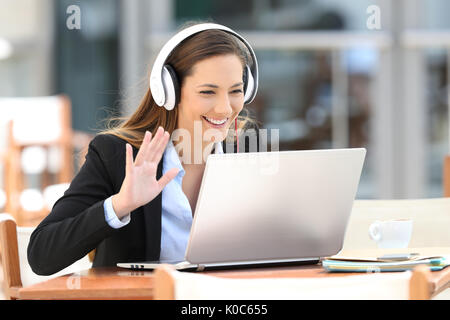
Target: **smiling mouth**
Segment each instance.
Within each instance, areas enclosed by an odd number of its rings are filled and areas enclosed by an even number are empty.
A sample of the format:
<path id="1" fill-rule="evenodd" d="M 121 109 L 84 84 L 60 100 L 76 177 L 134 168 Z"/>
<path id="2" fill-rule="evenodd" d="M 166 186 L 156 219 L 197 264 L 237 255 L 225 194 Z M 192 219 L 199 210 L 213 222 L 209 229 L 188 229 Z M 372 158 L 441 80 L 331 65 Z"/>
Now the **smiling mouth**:
<path id="1" fill-rule="evenodd" d="M 220 119 L 215 119 L 204 116 L 201 117 L 206 120 L 206 121 L 212 125 L 217 126 L 221 126 L 225 124 L 228 120 L 230 118 Z"/>

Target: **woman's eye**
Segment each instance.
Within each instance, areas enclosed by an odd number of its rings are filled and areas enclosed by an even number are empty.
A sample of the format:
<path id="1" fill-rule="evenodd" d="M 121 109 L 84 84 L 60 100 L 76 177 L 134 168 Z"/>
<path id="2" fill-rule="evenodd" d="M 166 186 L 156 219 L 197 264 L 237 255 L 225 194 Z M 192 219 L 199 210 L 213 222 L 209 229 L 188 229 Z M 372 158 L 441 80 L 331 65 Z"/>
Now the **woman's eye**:
<path id="1" fill-rule="evenodd" d="M 215 94 L 215 92 L 211 90 L 203 90 L 205 91 L 200 91 L 200 94 L 204 94 L 209 95 Z M 235 94 L 244 92 L 241 90 L 243 89 L 235 89 L 237 90 L 233 90 L 231 93 Z"/>
<path id="2" fill-rule="evenodd" d="M 208 91 L 200 91 L 201 94 L 206 94 L 211 95 L 209 94 L 214 94 L 214 91 L 210 91 L 212 90 Z"/>

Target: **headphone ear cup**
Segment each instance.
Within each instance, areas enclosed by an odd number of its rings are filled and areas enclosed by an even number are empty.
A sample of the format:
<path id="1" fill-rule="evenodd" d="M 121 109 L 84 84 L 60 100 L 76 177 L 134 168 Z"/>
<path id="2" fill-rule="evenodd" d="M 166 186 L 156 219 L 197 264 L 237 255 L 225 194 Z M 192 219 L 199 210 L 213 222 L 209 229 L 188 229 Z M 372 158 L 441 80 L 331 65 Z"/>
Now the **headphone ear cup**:
<path id="1" fill-rule="evenodd" d="M 247 104 L 251 98 L 252 97 L 255 86 L 255 82 L 252 74 L 250 69 L 248 65 L 246 65 L 246 70 L 244 73 L 244 93 L 245 91 L 244 98 L 244 104 Z"/>
<path id="2" fill-rule="evenodd" d="M 166 100 L 164 106 L 167 110 L 171 110 L 178 104 L 179 100 L 180 92 L 180 88 L 178 79 L 177 75 L 175 71 L 171 66 L 166 64 L 163 68 L 162 78 L 163 82 L 163 86 L 165 91 L 166 96 Z"/>

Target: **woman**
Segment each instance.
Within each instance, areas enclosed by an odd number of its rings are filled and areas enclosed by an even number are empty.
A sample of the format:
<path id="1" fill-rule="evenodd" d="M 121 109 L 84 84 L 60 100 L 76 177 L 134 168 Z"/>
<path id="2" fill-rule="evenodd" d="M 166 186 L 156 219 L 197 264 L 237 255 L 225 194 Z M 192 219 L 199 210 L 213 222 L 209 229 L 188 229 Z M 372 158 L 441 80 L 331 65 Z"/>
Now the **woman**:
<path id="1" fill-rule="evenodd" d="M 31 236 L 28 248 L 28 260 L 34 272 L 41 275 L 50 275 L 68 266 L 92 251 L 96 250 L 93 266 L 114 266 L 119 262 L 172 259 L 179 260 L 183 259 L 207 157 L 211 152 L 222 153 L 225 149 L 225 140 L 234 136 L 228 133 L 228 128 L 245 129 L 253 122 L 247 117 L 238 117 L 245 102 L 251 101 L 256 93 L 257 80 L 252 78 L 252 71 L 247 66 L 250 58 L 258 68 L 253 51 L 247 46 L 251 53 L 249 58 L 237 35 L 209 25 L 204 31 L 193 33 L 173 48 L 163 60 L 173 78 L 179 85 L 171 107 L 156 95 L 159 105 L 164 104 L 165 108 L 158 106 L 150 89 L 146 93 L 139 107 L 130 118 L 96 136 L 90 143 L 85 162 L 63 197 L 58 200 L 49 215 L 40 223 Z M 249 77 L 255 82 L 252 86 L 253 93 L 249 91 Z M 151 81 L 150 87 L 157 89 Z M 159 60 L 160 53 L 151 74 Z"/>

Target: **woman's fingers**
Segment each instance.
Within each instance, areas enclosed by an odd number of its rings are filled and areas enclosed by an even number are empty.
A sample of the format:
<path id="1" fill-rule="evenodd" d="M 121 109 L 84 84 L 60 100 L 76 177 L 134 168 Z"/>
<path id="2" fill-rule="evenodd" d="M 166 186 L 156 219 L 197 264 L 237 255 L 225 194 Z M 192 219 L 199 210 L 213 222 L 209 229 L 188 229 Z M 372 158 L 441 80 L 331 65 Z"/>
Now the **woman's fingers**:
<path id="1" fill-rule="evenodd" d="M 126 163 L 125 167 L 126 171 L 126 175 L 127 175 L 131 174 L 132 170 L 133 160 L 133 153 L 132 148 L 130 144 L 126 143 Z"/>
<path id="2" fill-rule="evenodd" d="M 164 140 L 165 132 L 163 128 L 159 127 L 156 133 L 154 138 L 150 144 L 148 149 L 146 150 L 145 157 L 145 161 L 151 162 L 154 161 L 155 155 L 155 154 L 159 148 L 160 143 Z"/>
<path id="3" fill-rule="evenodd" d="M 146 150 L 145 157 L 145 161 L 153 161 L 150 159 L 152 159 L 156 149 L 164 135 L 164 129 L 161 127 L 159 127 L 156 133 L 154 138 L 151 142 L 148 149 Z"/>
<path id="4" fill-rule="evenodd" d="M 146 131 L 143 141 L 140 147 L 134 163 L 136 166 L 140 166 L 143 162 L 145 158 L 145 154 L 150 142 L 152 141 L 151 138 L 152 134 L 150 133 L 152 132 Z"/>
<path id="5" fill-rule="evenodd" d="M 134 165 L 138 166 L 142 165 L 145 160 L 150 162 L 155 161 L 159 162 L 160 159 L 170 136 L 168 132 L 165 132 L 163 128 L 159 127 L 153 138 L 151 137 L 151 133 L 147 131 L 135 160 Z"/>
<path id="6" fill-rule="evenodd" d="M 157 182 L 161 190 L 178 174 L 179 170 L 178 168 L 172 168 L 163 175 Z"/>
<path id="7" fill-rule="evenodd" d="M 171 135 L 167 132 L 165 132 L 159 142 L 155 149 L 153 154 L 151 158 L 149 158 L 149 161 L 152 161 L 158 163 L 161 159 L 162 155 L 169 140 L 170 136 Z"/>

